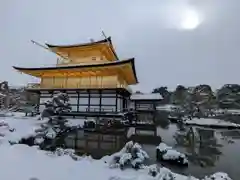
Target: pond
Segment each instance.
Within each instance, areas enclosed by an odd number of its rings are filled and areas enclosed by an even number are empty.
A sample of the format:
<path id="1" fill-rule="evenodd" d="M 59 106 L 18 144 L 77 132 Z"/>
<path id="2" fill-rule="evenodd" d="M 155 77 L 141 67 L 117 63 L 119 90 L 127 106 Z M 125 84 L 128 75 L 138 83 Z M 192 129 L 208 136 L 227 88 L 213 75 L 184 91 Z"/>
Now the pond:
<path id="1" fill-rule="evenodd" d="M 240 130 L 214 129 L 191 126 L 181 126 L 177 124 L 171 123 L 165 118 L 163 118 L 157 128 L 157 135 L 161 137 L 163 141 L 168 145 L 173 147 L 177 150 L 187 155 L 189 159 L 189 166 L 185 168 L 164 163 L 163 165 L 168 168 L 177 173 L 194 176 L 200 178 L 204 177 L 206 175 L 212 174 L 216 172 L 227 172 L 232 179 L 238 179 L 240 175 L 239 167 L 238 166 L 240 162 L 239 149 L 240 151 Z M 96 158 L 100 158 L 107 154 L 111 154 L 121 147 L 118 145 L 111 145 L 110 149 L 94 148 L 97 150 L 92 152 L 92 156 Z M 143 148 L 149 155 L 151 159 L 149 163 L 151 164 L 156 163 L 156 145 L 152 145 L 142 144 Z M 106 144 L 102 145 L 106 148 Z"/>
<path id="2" fill-rule="evenodd" d="M 189 158 L 189 165 L 187 168 L 183 168 L 165 163 L 163 165 L 169 168 L 173 171 L 182 174 L 189 175 L 189 174 L 200 178 L 215 172 L 224 172 L 228 173 L 231 178 L 236 179 L 240 176 L 240 172 L 238 166 L 240 162 L 239 150 L 240 150 L 240 130 L 218 130 L 195 127 L 181 127 L 176 124 L 169 124 L 168 126 L 163 128 L 159 126 L 158 129 L 158 133 L 166 144 L 172 146 L 179 151 L 187 154 Z M 144 150 L 146 150 L 152 159 L 151 163 L 155 163 L 155 159 L 156 154 L 155 150 L 155 146 L 149 145 L 143 145 Z"/>

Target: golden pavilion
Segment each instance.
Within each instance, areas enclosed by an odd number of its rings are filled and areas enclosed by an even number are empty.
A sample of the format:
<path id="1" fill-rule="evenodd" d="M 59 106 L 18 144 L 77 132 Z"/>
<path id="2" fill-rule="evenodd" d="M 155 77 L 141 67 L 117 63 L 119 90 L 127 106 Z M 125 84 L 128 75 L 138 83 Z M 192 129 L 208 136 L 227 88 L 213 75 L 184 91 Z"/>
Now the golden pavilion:
<path id="1" fill-rule="evenodd" d="M 18 67 L 14 67 L 14 69 L 26 74 L 39 78 L 41 83 L 37 84 L 29 84 L 26 89 L 28 91 L 40 94 L 39 95 L 39 111 L 41 112 L 44 107 L 44 103 L 48 100 L 55 94 L 61 92 L 68 93 L 73 112 L 121 112 L 128 107 L 131 92 L 128 86 L 136 84 L 138 82 L 135 69 L 134 58 L 123 60 L 119 60 L 114 48 L 110 37 L 99 41 L 93 41 L 84 44 L 68 45 L 57 45 L 45 44 L 47 49 L 53 52 L 59 56 L 58 60 L 56 65 L 51 67 L 38 67 L 34 68 Z"/>

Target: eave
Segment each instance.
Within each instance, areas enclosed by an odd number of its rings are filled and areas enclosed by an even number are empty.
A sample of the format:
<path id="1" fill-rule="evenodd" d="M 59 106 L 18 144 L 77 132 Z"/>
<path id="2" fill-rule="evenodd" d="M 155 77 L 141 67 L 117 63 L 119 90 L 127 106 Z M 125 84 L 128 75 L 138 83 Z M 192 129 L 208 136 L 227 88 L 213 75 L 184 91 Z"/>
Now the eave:
<path id="1" fill-rule="evenodd" d="M 67 45 L 57 45 L 45 43 L 46 46 L 54 51 L 54 52 L 58 50 L 55 49 L 67 49 L 81 47 L 90 47 L 96 45 L 110 43 L 109 45 L 108 45 L 112 52 L 118 61 L 119 59 L 116 52 L 113 47 L 112 40 L 111 42 L 111 37 L 108 37 L 108 38 L 101 40 L 93 42 L 79 44 Z"/>
<path id="2" fill-rule="evenodd" d="M 38 77 L 42 77 L 44 73 L 45 74 L 51 74 L 58 73 L 62 74 L 67 73 L 70 71 L 72 72 L 79 73 L 79 76 L 81 76 L 80 74 L 88 71 L 91 72 L 91 71 L 95 73 L 95 75 L 97 70 L 98 72 L 98 69 L 105 69 L 105 68 L 109 70 L 112 68 L 116 68 L 130 65 L 134 80 L 131 80 L 131 83 L 128 84 L 137 84 L 138 82 L 135 67 L 134 58 L 126 60 L 110 62 L 106 63 L 92 64 L 72 65 L 68 66 L 47 67 L 29 68 L 19 67 L 13 66 L 13 68 L 19 71 L 32 76 Z"/>

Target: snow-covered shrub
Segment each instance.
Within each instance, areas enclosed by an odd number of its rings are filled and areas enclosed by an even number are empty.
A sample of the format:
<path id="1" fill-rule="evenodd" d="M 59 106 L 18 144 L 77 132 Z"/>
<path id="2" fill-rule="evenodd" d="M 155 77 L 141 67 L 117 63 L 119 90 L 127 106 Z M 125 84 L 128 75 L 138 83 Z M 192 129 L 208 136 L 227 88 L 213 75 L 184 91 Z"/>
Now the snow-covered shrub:
<path id="1" fill-rule="evenodd" d="M 157 146 L 156 151 L 157 160 L 161 160 L 175 162 L 178 164 L 183 165 L 188 165 L 188 160 L 185 154 L 179 152 L 173 149 L 172 147 L 168 146 L 164 143 L 161 143 Z"/>
<path id="2" fill-rule="evenodd" d="M 138 143 L 133 143 L 133 141 L 129 141 L 131 142 L 126 143 L 124 147 L 118 152 L 113 155 L 113 159 L 111 163 L 110 162 L 110 167 L 119 167 L 122 169 L 123 169 L 128 166 L 130 166 L 135 169 L 140 169 L 143 165 L 145 160 L 149 158 L 148 154 L 146 153 Z"/>
<path id="3" fill-rule="evenodd" d="M 61 116 L 63 112 L 68 112 L 72 109 L 71 108 L 68 102 L 69 99 L 67 94 L 65 93 L 58 93 L 53 97 L 51 101 L 47 101 L 45 104 L 45 108 L 41 114 L 41 119 L 48 118 L 48 119 L 47 123 L 43 124 L 41 128 L 41 129 L 38 130 L 44 132 L 46 138 L 50 139 L 54 139 L 58 133 L 66 129 L 66 125 L 67 120 Z"/>
<path id="4" fill-rule="evenodd" d="M 5 137 L 5 135 L 9 133 L 10 131 L 10 133 L 15 131 L 15 129 L 10 127 L 8 123 L 4 121 L 1 121 L 0 124 L 0 137 Z"/>
<path id="5" fill-rule="evenodd" d="M 67 125 L 67 121 L 64 117 L 63 119 L 62 115 L 64 112 L 68 112 L 72 109 L 71 108 L 68 102 L 69 99 L 67 94 L 65 93 L 58 93 L 50 100 L 52 101 L 46 101 L 45 104 L 45 108 L 40 115 L 39 121 L 40 120 L 41 124 L 39 128 L 35 129 L 35 135 L 32 137 L 26 138 L 21 140 L 20 143 L 31 145 L 41 145 L 41 144 L 56 138 L 58 135 L 72 128 Z"/>
<path id="6" fill-rule="evenodd" d="M 65 93 L 58 93 L 50 100 L 52 101 L 46 101 L 45 104 L 45 108 L 42 112 L 40 116 L 41 120 L 42 119 L 46 118 L 51 119 L 52 116 L 56 115 L 60 116 L 62 113 L 66 112 L 70 112 L 71 110 L 70 104 L 68 103 L 69 99 L 68 95 Z"/>
<path id="7" fill-rule="evenodd" d="M 188 176 L 188 177 L 183 175 L 177 174 L 173 172 L 169 169 L 164 167 L 159 167 L 158 165 L 154 164 L 146 167 L 148 169 L 148 173 L 149 175 L 155 177 L 152 179 L 157 180 L 200 180 L 192 176 Z"/>
<path id="8" fill-rule="evenodd" d="M 72 158 L 72 159 L 77 161 L 82 159 L 81 157 L 76 155 L 75 152 L 75 150 L 71 149 L 66 149 L 58 148 L 53 152 L 47 152 L 46 154 L 53 157 L 60 156 L 68 156 Z"/>
<path id="9" fill-rule="evenodd" d="M 159 172 L 160 172 L 160 168 L 157 168 L 159 167 L 155 164 L 148 166 L 148 170 L 149 168 L 148 174 L 154 177 L 156 177 Z"/>
<path id="10" fill-rule="evenodd" d="M 214 174 L 209 176 L 207 176 L 202 180 L 232 180 L 228 175 L 228 174 L 222 172 L 218 172 Z"/>

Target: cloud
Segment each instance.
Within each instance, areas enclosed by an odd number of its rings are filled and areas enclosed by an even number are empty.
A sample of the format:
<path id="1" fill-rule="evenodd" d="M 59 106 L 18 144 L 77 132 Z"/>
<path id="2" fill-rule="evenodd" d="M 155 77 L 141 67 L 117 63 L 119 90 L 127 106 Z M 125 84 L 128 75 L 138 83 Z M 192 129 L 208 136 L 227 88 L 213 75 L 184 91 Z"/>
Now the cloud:
<path id="1" fill-rule="evenodd" d="M 225 83 L 238 83 L 239 52 L 238 47 L 240 42 L 240 38 L 239 34 L 240 30 L 238 17 L 239 15 L 240 2 L 236 0 L 229 1 L 219 0 L 208 1 L 184 0 L 160 1 L 154 0 L 150 1 L 136 0 L 129 1 L 91 0 L 86 1 L 74 0 L 65 1 L 57 0 L 43 0 L 39 1 L 23 0 L 0 1 L 0 21 L 1 25 L 0 42 L 0 51 L 2 64 L 0 74 L 1 79 L 10 81 L 13 84 L 24 84 L 32 80 L 29 76 L 20 75 L 11 68 L 12 65 L 27 66 L 53 65 L 56 61 L 56 57 L 52 54 L 30 43 L 31 38 L 44 44 L 45 41 L 56 44 L 64 44 L 79 43 L 89 41 L 90 38 L 101 39 L 101 30 L 104 30 L 107 35 L 111 35 L 115 46 L 120 58 L 136 57 L 136 66 L 140 84 L 135 87 L 144 91 L 148 91 L 157 86 L 164 85 L 174 88 L 177 84 L 190 85 L 205 83 L 218 87 Z M 185 9 L 190 7 L 195 9 L 202 15 L 203 19 L 201 26 L 193 31 L 180 31 L 178 27 L 181 15 Z"/>

